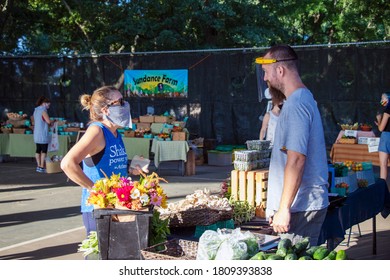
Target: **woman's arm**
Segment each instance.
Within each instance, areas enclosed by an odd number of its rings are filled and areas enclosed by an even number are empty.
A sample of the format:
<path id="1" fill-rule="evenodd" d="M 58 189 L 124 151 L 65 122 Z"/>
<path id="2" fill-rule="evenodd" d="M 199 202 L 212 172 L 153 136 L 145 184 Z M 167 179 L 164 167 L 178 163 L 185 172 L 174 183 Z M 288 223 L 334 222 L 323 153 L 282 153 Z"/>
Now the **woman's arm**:
<path id="1" fill-rule="evenodd" d="M 377 124 L 379 131 L 381 131 L 382 132 L 385 128 L 388 122 L 390 115 L 388 113 L 384 113 L 382 117 L 383 118 L 378 118 L 378 117 L 377 115 L 377 120 L 378 120 Z"/>
<path id="2" fill-rule="evenodd" d="M 259 136 L 259 140 L 264 140 L 268 126 L 269 121 L 270 117 L 270 113 L 268 111 L 264 116 L 263 120 L 262 125 Z"/>
<path id="3" fill-rule="evenodd" d="M 80 166 L 81 161 L 88 156 L 91 156 L 101 151 L 105 146 L 105 140 L 103 132 L 101 128 L 97 126 L 90 126 L 86 131 L 82 138 L 73 146 L 62 160 L 61 163 L 61 167 L 65 173 L 72 181 L 81 186 L 86 188 L 91 189 L 94 183 L 87 177 Z"/>

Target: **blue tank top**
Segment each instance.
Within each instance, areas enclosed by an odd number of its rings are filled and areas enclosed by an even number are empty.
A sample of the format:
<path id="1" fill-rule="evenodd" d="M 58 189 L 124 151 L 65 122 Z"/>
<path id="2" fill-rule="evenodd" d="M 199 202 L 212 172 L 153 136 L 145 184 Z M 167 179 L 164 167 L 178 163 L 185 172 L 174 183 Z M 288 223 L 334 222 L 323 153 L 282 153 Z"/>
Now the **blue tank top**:
<path id="1" fill-rule="evenodd" d="M 89 167 L 83 160 L 83 170 L 86 175 L 91 181 L 96 182 L 97 180 L 105 177 L 101 170 L 109 177 L 113 174 L 119 174 L 124 177 L 128 177 L 127 166 L 128 160 L 127 155 L 123 141 L 120 133 L 117 133 L 117 137 L 114 136 L 111 131 L 102 124 L 103 123 L 95 122 L 89 125 L 97 125 L 102 129 L 106 143 L 103 154 L 99 162 L 95 165 Z M 81 212 L 93 212 L 93 205 L 87 205 L 87 200 L 89 196 L 89 192 L 87 188 L 82 188 Z"/>

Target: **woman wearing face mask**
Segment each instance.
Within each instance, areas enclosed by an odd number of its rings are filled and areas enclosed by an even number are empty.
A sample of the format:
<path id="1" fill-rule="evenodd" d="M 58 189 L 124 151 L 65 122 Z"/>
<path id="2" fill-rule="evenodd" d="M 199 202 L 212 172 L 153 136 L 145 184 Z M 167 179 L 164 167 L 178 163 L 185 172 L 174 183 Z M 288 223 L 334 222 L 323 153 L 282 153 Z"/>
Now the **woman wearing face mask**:
<path id="1" fill-rule="evenodd" d="M 381 133 L 380 141 L 378 151 L 379 149 L 380 172 L 380 178 L 386 180 L 388 172 L 388 163 L 390 151 L 390 123 L 389 119 L 390 115 L 390 106 L 389 102 L 390 92 L 386 93 L 383 93 L 381 97 L 381 105 L 385 107 L 384 113 L 376 116 L 377 121 L 375 122 L 378 127 L 378 129 Z"/>
<path id="2" fill-rule="evenodd" d="M 262 125 L 259 136 L 259 140 L 265 140 L 263 139 L 270 141 L 271 148 L 273 145 L 273 140 L 277 123 L 283 104 L 283 102 L 285 98 L 281 96 L 276 96 L 270 89 L 272 100 L 272 109 L 264 115 L 264 119 L 263 120 Z"/>
<path id="3" fill-rule="evenodd" d="M 50 100 L 42 95 L 36 102 L 36 107 L 33 114 L 34 122 L 34 128 L 33 135 L 34 141 L 36 145 L 36 151 L 35 156 L 37 164 L 36 171 L 42 173 L 46 173 L 46 167 L 45 160 L 48 149 L 49 137 L 49 127 L 54 121 L 50 120 L 47 110 L 49 109 L 50 105 Z"/>
<path id="4" fill-rule="evenodd" d="M 92 214 L 93 209 L 93 205 L 87 205 L 87 200 L 89 196 L 89 192 L 93 186 L 95 181 L 106 176 L 105 175 L 109 176 L 113 173 L 123 176 L 128 176 L 128 160 L 125 148 L 120 133 L 116 130 L 121 127 L 132 127 L 129 102 L 124 101 L 121 93 L 115 87 L 105 86 L 95 90 L 92 95 L 85 94 L 80 97 L 80 102 L 84 109 L 90 111 L 90 123 L 85 133 L 75 145 L 68 152 L 61 162 L 61 167 L 70 179 L 82 187 L 81 211 L 83 218 L 83 222 L 88 236 L 91 231 L 96 231 L 96 224 Z M 132 174 L 139 174 L 137 171 Z M 83 167 L 80 166 L 81 161 Z"/>

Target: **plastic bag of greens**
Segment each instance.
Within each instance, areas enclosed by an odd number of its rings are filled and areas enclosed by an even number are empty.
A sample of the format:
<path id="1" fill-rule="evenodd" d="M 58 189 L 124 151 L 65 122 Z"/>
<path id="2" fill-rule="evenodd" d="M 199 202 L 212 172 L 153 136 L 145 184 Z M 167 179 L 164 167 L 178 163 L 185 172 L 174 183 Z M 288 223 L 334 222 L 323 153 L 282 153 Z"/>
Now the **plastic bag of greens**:
<path id="1" fill-rule="evenodd" d="M 197 260 L 214 260 L 221 242 L 223 241 L 222 236 L 215 231 L 211 230 L 206 230 L 201 236 L 199 239 L 197 255 Z"/>
<path id="2" fill-rule="evenodd" d="M 220 246 L 216 255 L 215 259 L 222 260 L 244 260 L 249 258 L 256 254 L 259 250 L 258 240 L 254 234 L 248 231 L 242 231 L 239 227 L 228 234 L 228 238 L 223 241 Z M 227 235 L 223 232 L 218 230 L 219 235 Z"/>

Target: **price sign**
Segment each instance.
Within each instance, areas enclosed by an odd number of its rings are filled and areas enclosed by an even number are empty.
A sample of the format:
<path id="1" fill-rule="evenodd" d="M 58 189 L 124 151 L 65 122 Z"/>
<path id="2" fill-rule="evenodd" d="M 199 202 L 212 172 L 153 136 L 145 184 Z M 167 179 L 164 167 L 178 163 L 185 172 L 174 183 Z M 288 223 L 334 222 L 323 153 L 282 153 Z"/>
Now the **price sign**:
<path id="1" fill-rule="evenodd" d="M 345 130 L 344 133 L 345 136 L 351 136 L 357 138 L 357 130 Z"/>

